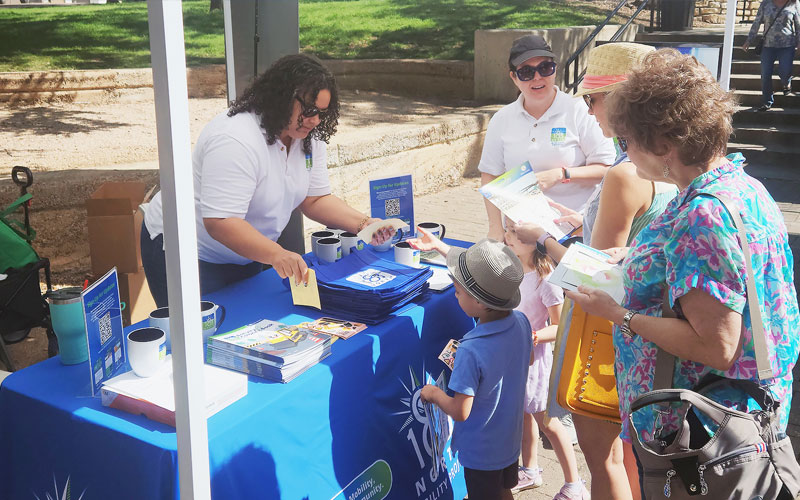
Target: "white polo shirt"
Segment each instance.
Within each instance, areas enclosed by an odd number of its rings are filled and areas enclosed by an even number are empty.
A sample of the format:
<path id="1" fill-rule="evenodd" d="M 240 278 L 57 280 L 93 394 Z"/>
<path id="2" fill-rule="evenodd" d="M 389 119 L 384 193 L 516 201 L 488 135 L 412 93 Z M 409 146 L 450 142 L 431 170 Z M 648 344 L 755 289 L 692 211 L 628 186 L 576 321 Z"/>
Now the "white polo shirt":
<path id="1" fill-rule="evenodd" d="M 573 168 L 595 163 L 610 165 L 615 161 L 616 153 L 613 141 L 604 136 L 594 117 L 589 115 L 585 102 L 557 90 L 557 95 L 548 110 L 537 120 L 523 108 L 523 94 L 515 101 L 501 108 L 491 119 L 486 134 L 479 169 L 482 173 L 498 176 L 528 160 L 536 172 L 562 167 Z M 574 210 L 579 210 L 584 206 L 599 180 L 573 180 L 569 183 L 559 183 L 544 192 L 548 197 Z"/>
<path id="2" fill-rule="evenodd" d="M 325 195 L 331 193 L 326 162 L 326 143 L 316 140 L 311 141 L 311 155 L 307 158 L 302 149 L 302 140 L 293 140 L 287 156 L 285 145 L 279 139 L 272 145 L 267 145 L 266 132 L 261 126 L 259 116 L 251 112 L 243 112 L 228 118 L 227 110 L 214 118 L 203 130 L 194 149 L 192 158 L 195 196 L 196 223 L 198 242 L 198 255 L 201 260 L 213 263 L 249 264 L 250 260 L 237 254 L 210 236 L 205 229 L 202 218 L 225 218 L 234 217 L 246 220 L 262 234 L 273 241 L 277 240 L 287 224 L 292 212 L 306 197 Z M 158 193 L 148 207 L 145 216 L 145 223 L 152 239 L 163 232 L 161 193 Z"/>

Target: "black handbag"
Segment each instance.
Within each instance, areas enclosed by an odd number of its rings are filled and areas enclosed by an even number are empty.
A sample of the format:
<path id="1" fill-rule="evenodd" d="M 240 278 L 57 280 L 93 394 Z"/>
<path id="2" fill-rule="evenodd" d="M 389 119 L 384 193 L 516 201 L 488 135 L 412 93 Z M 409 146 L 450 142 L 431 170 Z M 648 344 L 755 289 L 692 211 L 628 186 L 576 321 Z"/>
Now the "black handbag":
<path id="1" fill-rule="evenodd" d="M 695 389 L 664 389 L 672 385 L 676 357 L 659 348 L 654 379 L 654 389 L 632 401 L 629 419 L 632 443 L 641 467 L 642 493 L 644 499 L 663 498 L 688 499 L 698 495 L 716 499 L 752 499 L 773 500 L 797 497 L 800 493 L 800 469 L 789 437 L 779 430 L 778 401 L 774 400 L 768 389 L 751 380 L 736 380 L 713 376 L 703 380 Z M 738 230 L 746 266 L 746 287 L 753 334 L 754 348 L 759 381 L 773 378 L 755 283 L 747 237 L 740 214 L 733 204 L 724 197 L 708 194 L 719 199 L 730 213 Z M 681 403 L 679 408 L 669 410 L 679 415 L 678 428 L 674 433 L 643 442 L 634 425 L 633 412 L 654 405 L 672 405 Z M 747 413 L 728 408 L 713 401 L 701 393 L 722 385 L 733 386 L 758 401 L 762 409 Z M 711 436 L 697 414 L 702 414 L 717 426 Z"/>
<path id="2" fill-rule="evenodd" d="M 778 12 L 768 28 L 765 30 L 764 35 L 760 37 L 753 49 L 756 55 L 761 55 L 763 47 L 767 34 L 778 18 L 783 10 L 789 2 L 787 2 Z"/>

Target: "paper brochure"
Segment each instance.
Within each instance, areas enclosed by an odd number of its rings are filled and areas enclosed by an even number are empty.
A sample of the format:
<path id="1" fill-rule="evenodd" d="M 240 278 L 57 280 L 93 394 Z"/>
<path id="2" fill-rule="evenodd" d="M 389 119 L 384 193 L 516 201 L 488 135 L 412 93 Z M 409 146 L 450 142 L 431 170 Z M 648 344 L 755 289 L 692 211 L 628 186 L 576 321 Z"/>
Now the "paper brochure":
<path id="1" fill-rule="evenodd" d="M 549 200 L 542 191 L 530 163 L 526 162 L 498 177 L 491 182 L 481 187 L 479 191 L 507 217 L 516 223 L 530 222 L 542 227 L 560 241 L 569 235 L 574 229 L 570 224 L 566 223 L 557 224 L 553 221 L 562 215 L 550 205 Z"/>
<path id="2" fill-rule="evenodd" d="M 624 298 L 622 267 L 618 264 L 608 263 L 609 255 L 580 243 L 574 243 L 568 249 L 548 280 L 551 283 L 561 287 L 566 290 L 575 291 L 581 285 L 603 290 L 611 296 L 617 303 L 621 303 Z"/>

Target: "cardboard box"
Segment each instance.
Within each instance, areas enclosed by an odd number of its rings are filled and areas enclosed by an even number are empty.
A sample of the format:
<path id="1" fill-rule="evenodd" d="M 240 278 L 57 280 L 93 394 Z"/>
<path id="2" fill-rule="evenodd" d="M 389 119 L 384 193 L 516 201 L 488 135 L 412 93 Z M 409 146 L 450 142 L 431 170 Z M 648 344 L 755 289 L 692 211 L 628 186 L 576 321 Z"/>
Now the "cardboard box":
<path id="1" fill-rule="evenodd" d="M 120 293 L 120 300 L 126 304 L 126 306 L 122 313 L 124 327 L 148 318 L 150 313 L 157 307 L 149 289 L 143 268 L 136 273 L 118 273 L 118 278 Z"/>
<path id="2" fill-rule="evenodd" d="M 88 231 L 92 274 L 101 276 L 115 265 L 119 273 L 137 273 L 142 266 L 140 245 L 139 241 L 140 237 L 143 214 L 138 208 L 145 198 L 145 184 L 137 182 L 107 182 L 100 186 L 86 202 Z"/>

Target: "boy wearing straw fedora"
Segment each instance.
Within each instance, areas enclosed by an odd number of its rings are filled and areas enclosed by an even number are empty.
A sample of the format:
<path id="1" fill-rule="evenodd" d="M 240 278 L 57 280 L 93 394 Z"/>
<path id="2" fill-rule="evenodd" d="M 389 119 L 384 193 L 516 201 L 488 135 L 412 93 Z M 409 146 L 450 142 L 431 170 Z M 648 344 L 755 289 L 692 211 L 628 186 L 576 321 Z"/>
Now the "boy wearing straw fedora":
<path id="1" fill-rule="evenodd" d="M 519 286 L 523 277 L 523 266 L 510 248 L 497 241 L 485 239 L 467 249 L 449 247 L 421 229 L 424 237 L 408 241 L 414 246 L 423 250 L 435 249 L 447 257 L 447 266 L 453 280 L 458 304 L 466 314 L 477 319 L 476 327 L 464 335 L 460 343 L 448 387 L 455 394 L 451 397 L 435 386 L 425 385 L 419 394 L 423 400 L 436 404 L 455 420 L 452 447 L 459 452 L 459 460 L 464 467 L 469 500 L 513 499 L 511 489 L 518 481 L 517 467 L 522 433 L 522 416 L 525 388 L 532 347 L 531 326 L 525 315 L 513 310 L 520 302 Z"/>

